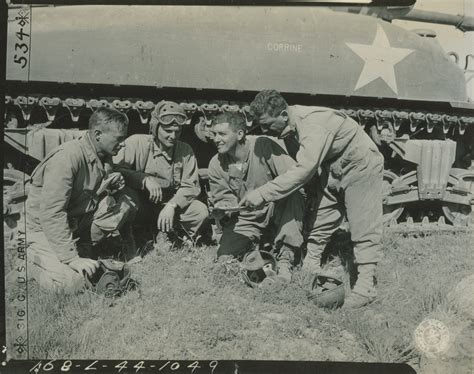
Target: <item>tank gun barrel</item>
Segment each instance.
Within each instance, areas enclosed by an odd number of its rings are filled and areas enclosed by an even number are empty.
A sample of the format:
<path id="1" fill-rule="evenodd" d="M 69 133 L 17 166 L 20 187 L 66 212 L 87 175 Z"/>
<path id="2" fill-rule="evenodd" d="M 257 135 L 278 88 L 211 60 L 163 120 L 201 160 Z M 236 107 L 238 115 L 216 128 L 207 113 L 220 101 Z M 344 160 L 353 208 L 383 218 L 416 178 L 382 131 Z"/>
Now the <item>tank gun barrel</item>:
<path id="1" fill-rule="evenodd" d="M 441 24 L 454 26 L 463 32 L 474 31 L 474 17 L 472 17 L 461 15 L 455 15 L 437 12 L 414 9 L 413 6 L 377 6 L 373 7 L 363 6 L 348 6 L 346 7 L 329 7 L 334 11 L 367 15 L 381 18 L 389 22 L 396 19 L 423 22 L 435 24 Z"/>
<path id="2" fill-rule="evenodd" d="M 406 14 L 398 17 L 400 19 L 412 21 L 433 23 L 437 24 L 441 24 L 454 26 L 460 30 L 464 32 L 470 31 L 474 31 L 474 17 L 465 16 L 461 15 L 453 15 L 430 11 L 426 11 L 422 10 L 413 9 Z"/>

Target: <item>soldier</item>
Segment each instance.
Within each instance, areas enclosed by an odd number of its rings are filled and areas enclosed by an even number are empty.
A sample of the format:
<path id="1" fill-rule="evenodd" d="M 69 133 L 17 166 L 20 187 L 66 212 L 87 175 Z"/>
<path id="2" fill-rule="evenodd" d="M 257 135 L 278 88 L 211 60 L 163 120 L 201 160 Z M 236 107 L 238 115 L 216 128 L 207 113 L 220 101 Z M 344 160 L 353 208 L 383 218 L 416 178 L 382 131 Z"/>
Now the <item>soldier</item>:
<path id="1" fill-rule="evenodd" d="M 198 231 L 208 217 L 207 206 L 197 199 L 201 191 L 199 181 L 197 161 L 191 148 L 188 144 L 178 141 L 182 128 L 188 118 L 185 111 L 178 103 L 162 101 L 158 104 L 152 114 L 150 122 L 150 135 L 139 134 L 131 136 L 126 139 L 124 147 L 114 159 L 117 166 L 124 176 L 128 187 L 126 191 L 137 205 L 137 221 L 147 222 L 151 218 L 156 221 L 158 230 L 167 233 L 174 231 L 175 222 L 179 221 L 181 227 L 189 238 L 195 238 Z"/>
<path id="2" fill-rule="evenodd" d="M 276 90 L 264 90 L 258 94 L 251 104 L 251 112 L 264 131 L 272 131 L 282 138 L 293 137 L 299 144 L 299 149 L 296 155 L 297 164 L 288 171 L 257 189 L 248 193 L 239 204 L 248 207 L 257 207 L 264 203 L 281 199 L 305 185 L 321 169 L 321 173 L 312 187 L 317 193 L 318 198 L 316 206 L 317 210 L 309 237 L 306 258 L 304 259 L 303 270 L 315 274 L 321 273 L 321 255 L 330 237 L 337 229 L 346 214 L 351 233 L 351 239 L 354 245 L 355 262 L 358 266 L 358 278 L 350 295 L 344 304 L 344 308 L 358 308 L 371 302 L 376 298 L 375 279 L 376 266 L 381 258 L 382 218 L 382 186 L 383 158 L 370 138 L 356 122 L 341 112 L 322 107 L 288 106 L 285 100 Z"/>
<path id="3" fill-rule="evenodd" d="M 218 152 L 211 161 L 209 167 L 210 199 L 213 205 L 218 208 L 235 207 L 247 191 L 251 191 L 263 185 L 279 175 L 283 174 L 293 166 L 294 162 L 288 154 L 274 141 L 267 137 L 246 136 L 246 121 L 240 113 L 227 112 L 217 116 L 212 127 L 215 142 Z M 271 227 L 275 236 L 273 241 L 278 254 L 279 279 L 287 282 L 291 281 L 291 270 L 295 256 L 295 252 L 299 250 L 303 242 L 302 232 L 302 223 L 304 207 L 304 199 L 300 191 L 295 191 L 286 198 L 274 203 L 268 203 L 257 210 L 243 210 L 237 215 L 228 216 L 221 220 L 223 232 L 217 252 L 218 256 L 227 255 L 239 257 L 251 249 L 254 243 L 258 242 L 267 226 Z"/>
<path id="4" fill-rule="evenodd" d="M 100 108 L 89 118 L 89 129 L 82 138 L 64 143 L 50 153 L 34 170 L 31 177 L 31 185 L 26 204 L 26 238 L 29 243 L 28 252 L 28 275 L 37 280 L 40 286 L 49 289 L 63 290 L 68 293 L 76 292 L 85 286 L 84 275 L 92 276 L 97 269 L 98 263 L 93 258 L 92 247 L 108 236 L 117 234 L 117 230 L 124 226 L 132 209 L 131 202 L 123 195 L 117 192 L 113 198 L 113 193 L 124 186 L 124 180 L 120 173 L 114 172 L 112 166 L 112 156 L 116 154 L 122 146 L 127 134 L 128 118 L 123 114 L 113 109 Z M 101 191 L 110 194 L 104 197 Z"/>

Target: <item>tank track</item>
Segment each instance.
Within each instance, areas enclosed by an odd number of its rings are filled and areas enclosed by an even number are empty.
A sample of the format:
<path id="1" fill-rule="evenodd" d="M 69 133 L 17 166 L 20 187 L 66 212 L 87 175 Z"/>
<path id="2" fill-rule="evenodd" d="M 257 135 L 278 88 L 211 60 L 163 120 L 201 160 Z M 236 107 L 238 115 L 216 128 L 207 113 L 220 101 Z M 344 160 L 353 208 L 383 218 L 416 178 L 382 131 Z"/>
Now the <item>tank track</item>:
<path id="1" fill-rule="evenodd" d="M 426 219 L 420 223 L 414 223 L 412 218 L 404 222 L 386 225 L 385 229 L 390 232 L 396 234 L 400 234 L 404 236 L 419 237 L 431 235 L 435 233 L 450 233 L 454 234 L 461 233 L 470 233 L 474 232 L 472 226 L 463 227 L 450 225 L 446 223 L 444 217 L 440 217 L 440 219 L 436 222 L 430 222 Z"/>
<path id="2" fill-rule="evenodd" d="M 336 107 L 359 123 L 371 136 L 378 145 L 404 134 L 410 137 L 446 139 L 465 136 L 467 130 L 474 131 L 474 116 L 468 115 L 455 115 L 437 112 L 400 110 L 383 108 L 365 109 L 350 107 Z M 49 122 L 41 126 L 47 126 L 54 121 L 60 107 L 67 110 L 73 123 L 77 123 L 81 115 L 86 115 L 101 107 L 111 106 L 122 112 L 129 114 L 135 112 L 142 125 L 147 124 L 151 113 L 157 102 L 131 99 L 125 100 L 113 97 L 86 100 L 81 98 L 64 98 L 45 96 L 5 96 L 5 102 L 7 110 L 21 112 L 25 124 L 31 121 L 31 114 L 36 107 L 43 110 Z M 201 125 L 201 130 L 205 128 L 216 114 L 227 111 L 234 112 L 241 112 L 247 120 L 247 125 L 252 126 L 249 117 L 249 107 L 246 103 L 221 101 L 209 102 L 199 100 L 194 102 L 180 102 L 189 115 L 188 125 L 194 120 L 196 135 L 202 140 L 206 140 L 203 134 L 198 134 L 197 125 Z M 390 231 L 414 235 L 425 234 L 436 231 L 460 232 L 473 229 L 473 222 L 467 227 L 446 224 L 443 215 L 435 222 L 429 222 L 428 216 L 424 216 L 416 223 L 409 215 L 404 222 L 398 223 L 394 220 L 387 220 L 386 225 Z M 17 126 L 7 123 L 7 128 Z M 198 124 L 193 118 L 199 118 Z"/>
<path id="3" fill-rule="evenodd" d="M 419 111 L 404 111 L 392 109 L 374 109 L 338 108 L 365 127 L 376 123 L 379 130 L 391 123 L 395 131 L 399 131 L 402 126 L 408 126 L 409 133 L 416 133 L 424 128 L 428 134 L 432 134 L 434 129 L 442 129 L 442 133 L 447 136 L 457 134 L 464 135 L 467 128 L 474 125 L 474 116 L 463 115 L 459 116 L 433 112 Z M 19 96 L 15 97 L 5 96 L 5 107 L 14 106 L 21 110 L 24 120 L 28 121 L 32 111 L 35 107 L 43 107 L 49 121 L 53 121 L 59 108 L 64 107 L 69 111 L 73 122 L 77 122 L 82 111 L 87 110 L 94 111 L 100 107 L 111 106 L 122 112 L 134 111 L 138 113 L 142 124 L 147 124 L 151 112 L 157 104 L 153 101 L 131 100 L 122 100 L 118 98 L 96 99 L 85 100 L 80 98 L 67 98 L 51 97 Z M 182 102 L 183 107 L 190 114 L 201 113 L 206 116 L 225 111 L 239 111 L 246 115 L 249 111 L 249 106 L 241 103 L 230 103 L 226 102 L 218 103 Z"/>

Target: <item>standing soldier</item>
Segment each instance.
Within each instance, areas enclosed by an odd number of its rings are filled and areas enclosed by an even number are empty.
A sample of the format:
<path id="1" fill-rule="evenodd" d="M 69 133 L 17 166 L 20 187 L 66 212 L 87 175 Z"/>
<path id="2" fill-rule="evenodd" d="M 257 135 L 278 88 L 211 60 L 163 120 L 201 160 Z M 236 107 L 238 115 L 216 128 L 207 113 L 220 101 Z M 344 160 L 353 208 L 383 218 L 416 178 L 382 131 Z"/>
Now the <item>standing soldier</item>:
<path id="1" fill-rule="evenodd" d="M 337 229 L 346 214 L 354 247 L 355 261 L 358 266 L 358 278 L 350 295 L 344 303 L 344 308 L 358 308 L 371 302 L 376 298 L 375 279 L 376 266 L 381 258 L 382 220 L 382 188 L 383 158 L 370 138 L 356 122 L 341 112 L 321 107 L 289 106 L 281 95 L 275 90 L 264 90 L 259 93 L 251 104 L 251 112 L 263 131 L 271 131 L 282 137 L 295 137 L 299 144 L 299 149 L 296 155 L 297 164 L 287 172 L 246 195 L 241 202 L 242 206 L 257 207 L 264 203 L 281 199 L 297 190 L 310 181 L 320 168 L 321 172 L 314 185 L 318 198 L 316 207 L 317 211 L 308 240 L 307 254 L 303 266 L 303 270 L 315 274 L 321 273 L 321 255 L 330 237 Z"/>
<path id="2" fill-rule="evenodd" d="M 188 144 L 178 141 L 182 128 L 187 119 L 186 111 L 176 103 L 168 101 L 161 101 L 152 113 L 150 124 L 150 135 L 139 134 L 133 135 L 126 139 L 124 147 L 114 159 L 118 169 L 123 174 L 128 187 L 126 192 L 138 206 L 137 221 L 147 222 L 150 218 L 156 221 L 158 230 L 168 233 L 174 230 L 175 223 L 179 222 L 189 238 L 193 239 L 208 216 L 207 206 L 197 199 L 201 191 L 199 181 L 197 161 L 191 148 Z"/>
<path id="3" fill-rule="evenodd" d="M 210 199 L 213 205 L 225 211 L 225 207 L 236 207 L 239 201 L 246 193 L 259 187 L 290 169 L 295 163 L 287 153 L 273 140 L 267 137 L 245 136 L 246 130 L 246 121 L 240 113 L 227 112 L 217 116 L 214 121 L 212 129 L 218 153 L 211 161 L 209 167 Z M 285 282 L 291 282 L 291 269 L 294 262 L 295 252 L 299 251 L 303 243 L 302 230 L 302 223 L 304 208 L 304 199 L 300 191 L 295 191 L 286 198 L 274 203 L 267 203 L 256 211 L 246 210 L 221 220 L 223 232 L 218 250 L 218 256 L 227 255 L 239 257 L 252 249 L 254 243 L 258 242 L 267 226 L 273 229 L 275 249 L 278 253 L 278 277 Z"/>
<path id="4" fill-rule="evenodd" d="M 119 190 L 124 186 L 124 180 L 120 173 L 112 171 L 112 156 L 117 154 L 127 134 L 128 118 L 114 109 L 100 108 L 89 118 L 89 129 L 82 138 L 64 143 L 49 154 L 32 173 L 29 193 L 26 204 L 26 238 L 29 244 L 28 251 L 28 275 L 37 281 L 40 286 L 49 289 L 62 290 L 69 293 L 78 291 L 85 286 L 84 274 L 92 276 L 98 267 L 98 262 L 90 257 L 97 257 L 101 254 L 92 252 L 94 246 L 108 236 L 116 233 L 130 218 L 130 213 L 133 209 L 130 201 L 120 192 L 114 194 L 115 200 L 111 196 L 112 192 Z M 105 197 L 101 195 L 101 191 L 108 191 L 111 195 Z"/>

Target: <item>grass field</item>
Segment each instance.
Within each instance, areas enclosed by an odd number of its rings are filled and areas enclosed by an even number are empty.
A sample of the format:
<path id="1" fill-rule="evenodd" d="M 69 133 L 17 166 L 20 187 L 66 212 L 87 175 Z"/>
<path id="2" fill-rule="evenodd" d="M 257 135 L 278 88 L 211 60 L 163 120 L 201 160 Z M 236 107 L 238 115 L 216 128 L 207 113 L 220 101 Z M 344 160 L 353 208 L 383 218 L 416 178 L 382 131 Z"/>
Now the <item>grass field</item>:
<path id="1" fill-rule="evenodd" d="M 214 263 L 215 247 L 172 249 L 166 241 L 133 267 L 134 278 L 140 282 L 140 288 L 112 301 L 88 292 L 76 296 L 48 293 L 39 289 L 35 283 L 29 283 L 29 358 L 53 359 L 58 358 L 83 359 L 227 359 L 407 362 L 421 373 L 470 373 L 473 369 L 473 321 L 458 311 L 448 296 L 451 289 L 464 277 L 473 273 L 474 265 L 472 234 L 459 234 L 439 234 L 417 238 L 386 234 L 384 240 L 384 257 L 379 267 L 378 285 L 379 297 L 373 305 L 353 312 L 329 311 L 317 308 L 307 298 L 298 281 L 299 273 L 295 273 L 294 281 L 286 287 L 271 291 L 251 289 L 240 281 L 236 265 Z M 427 357 L 415 347 L 413 336 L 416 327 L 426 318 L 437 318 L 449 328 L 451 338 L 449 350 L 434 358 Z M 11 288 L 7 294 L 7 304 L 16 291 Z"/>

